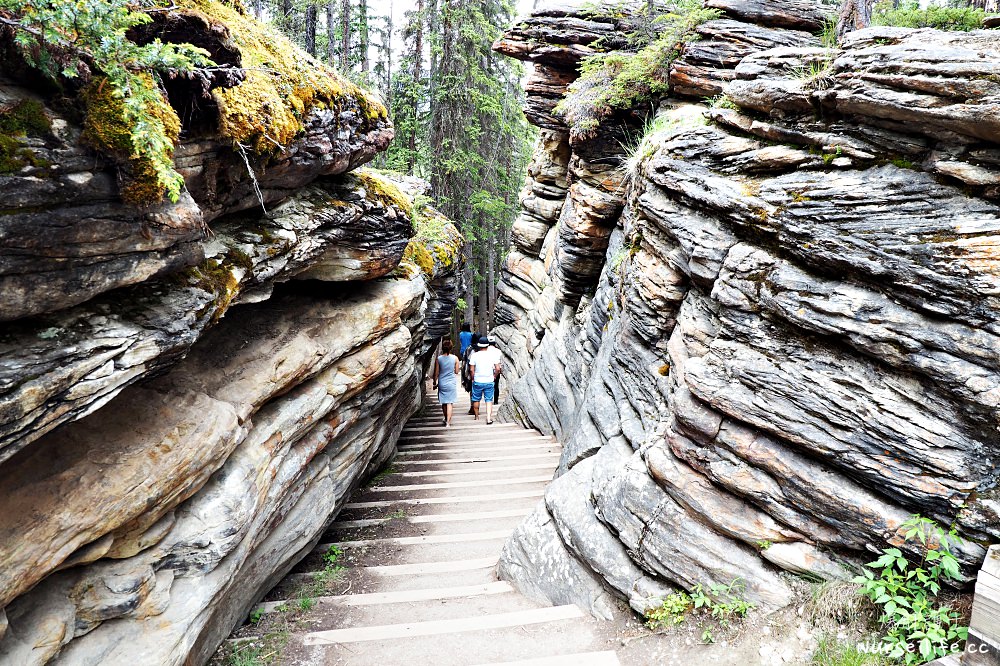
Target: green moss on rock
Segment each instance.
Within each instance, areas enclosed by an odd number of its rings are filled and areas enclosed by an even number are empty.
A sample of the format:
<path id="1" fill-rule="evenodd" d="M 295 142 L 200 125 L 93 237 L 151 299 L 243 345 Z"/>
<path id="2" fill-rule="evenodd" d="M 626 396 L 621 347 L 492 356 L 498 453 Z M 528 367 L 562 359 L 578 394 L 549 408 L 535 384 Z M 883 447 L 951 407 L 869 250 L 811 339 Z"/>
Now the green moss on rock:
<path id="1" fill-rule="evenodd" d="M 6 108 L 0 107 L 0 135 L 13 136 L 45 136 L 50 134 L 52 130 L 52 124 L 41 103 L 33 99 L 24 99 Z"/>
<path id="2" fill-rule="evenodd" d="M 156 167 L 151 157 L 136 157 L 132 139 L 133 128 L 127 120 L 124 101 L 112 94 L 113 87 L 102 77 L 96 77 L 82 92 L 85 111 L 81 140 L 99 152 L 111 157 L 124 167 L 120 195 L 126 203 L 142 206 L 159 203 L 167 190 L 158 176 Z M 157 102 L 148 109 L 151 115 L 161 122 L 166 136 L 172 145 L 178 141 L 181 128 L 180 120 L 164 95 L 160 92 Z M 142 77 L 153 90 L 157 87 L 152 75 L 146 74 Z M 165 157 L 172 159 L 172 147 Z"/>
<path id="3" fill-rule="evenodd" d="M 270 154 L 287 145 L 303 130 L 303 120 L 313 108 L 328 108 L 338 111 L 351 104 L 357 106 L 368 122 L 385 121 L 388 117 L 388 111 L 374 96 L 323 65 L 296 46 L 276 30 L 258 21 L 241 9 L 240 5 L 212 0 L 180 0 L 177 4 L 183 11 L 199 13 L 212 23 L 226 26 L 231 34 L 232 41 L 241 53 L 243 67 L 247 69 L 247 78 L 236 87 L 212 91 L 220 110 L 220 131 L 235 143 L 247 146 L 258 154 Z"/>

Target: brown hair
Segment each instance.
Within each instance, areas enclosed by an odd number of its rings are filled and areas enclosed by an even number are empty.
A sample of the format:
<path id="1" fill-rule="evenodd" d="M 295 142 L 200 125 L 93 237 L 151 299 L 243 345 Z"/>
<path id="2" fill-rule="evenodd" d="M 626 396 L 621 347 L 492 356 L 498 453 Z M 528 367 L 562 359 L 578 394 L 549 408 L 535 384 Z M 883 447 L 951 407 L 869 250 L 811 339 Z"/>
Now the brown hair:
<path id="1" fill-rule="evenodd" d="M 451 353 L 453 345 L 452 340 L 446 338 L 442 343 L 442 350 L 446 355 Z"/>

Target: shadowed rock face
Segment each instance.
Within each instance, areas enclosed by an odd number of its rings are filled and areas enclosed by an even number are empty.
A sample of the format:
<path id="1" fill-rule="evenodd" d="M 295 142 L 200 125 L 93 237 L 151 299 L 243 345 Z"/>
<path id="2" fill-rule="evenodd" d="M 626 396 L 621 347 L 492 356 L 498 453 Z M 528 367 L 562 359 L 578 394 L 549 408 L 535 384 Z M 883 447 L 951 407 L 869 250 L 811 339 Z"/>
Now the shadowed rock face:
<path id="1" fill-rule="evenodd" d="M 673 96 L 660 105 L 669 127 L 646 139 L 647 148 L 627 187 L 587 166 L 618 162 L 621 153 L 598 140 L 577 146 L 551 112 L 553 91 L 564 85 L 572 65 L 552 59 L 553 45 L 587 44 L 592 28 L 578 24 L 582 10 L 539 11 L 498 42 L 498 51 L 539 62 L 527 104 L 543 131 L 532 163 L 500 291 L 497 330 L 511 387 L 505 415 L 557 435 L 565 444 L 559 474 L 536 513 L 507 544 L 499 571 L 534 596 L 566 602 L 562 579 L 579 582 L 571 600 L 606 616 L 610 592 L 644 613 L 672 589 L 743 579 L 747 598 L 768 609 L 787 604 L 800 574 L 836 580 L 889 544 L 917 553 L 899 528 L 914 512 L 957 527 L 966 540 L 957 553 L 969 581 L 997 531 L 998 425 L 1000 418 L 1000 338 L 997 331 L 1000 221 L 997 197 L 992 78 L 976 75 L 1000 66 L 1000 38 L 989 31 L 963 34 L 878 28 L 853 33 L 841 51 L 821 49 L 814 35 L 823 14 L 820 2 L 709 1 L 726 15 L 697 28 L 703 39 L 686 46 L 670 71 Z M 737 108 L 692 106 L 690 99 L 724 92 Z"/>
<path id="2" fill-rule="evenodd" d="M 350 172 L 387 145 L 393 130 L 383 115 L 363 107 L 366 93 L 356 91 L 339 107 L 310 112 L 294 141 L 266 161 L 250 159 L 268 212 L 263 214 L 244 160 L 224 139 L 200 133 L 177 149 L 176 162 L 189 187 L 179 202 L 140 209 L 120 203 L 113 166 L 79 146 L 80 129 L 46 107 L 52 133 L 17 138 L 34 157 L 14 173 L 0 173 L 0 288 L 4 297 L 0 335 L 0 664 L 203 664 L 258 600 L 312 549 L 354 488 L 389 460 L 404 421 L 419 407 L 425 359 L 448 326 L 459 291 L 463 239 L 451 223 L 438 219 L 444 241 L 415 238 L 411 199 L 377 171 Z M 0 108 L 32 95 L 27 89 L 0 81 Z M 408 252 L 434 259 L 419 266 L 403 257 Z"/>

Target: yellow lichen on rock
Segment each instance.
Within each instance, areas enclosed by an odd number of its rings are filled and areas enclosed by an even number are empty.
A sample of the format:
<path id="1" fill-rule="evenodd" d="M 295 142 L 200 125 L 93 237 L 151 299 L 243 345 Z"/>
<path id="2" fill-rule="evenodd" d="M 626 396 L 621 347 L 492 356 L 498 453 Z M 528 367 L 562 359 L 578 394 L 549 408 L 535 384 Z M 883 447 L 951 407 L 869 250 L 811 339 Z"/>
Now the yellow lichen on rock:
<path id="1" fill-rule="evenodd" d="M 414 214 L 414 208 L 413 201 L 399 189 L 397 185 L 370 169 L 360 169 L 352 173 L 361 183 L 366 193 L 367 198 L 378 201 L 387 207 L 395 206 L 412 218 Z"/>
<path id="2" fill-rule="evenodd" d="M 177 4 L 182 10 L 202 13 L 212 21 L 226 26 L 230 31 L 232 42 L 240 51 L 247 78 L 236 87 L 212 91 L 220 109 L 220 132 L 235 143 L 243 144 L 259 154 L 270 154 L 289 144 L 303 130 L 303 120 L 313 108 L 326 107 L 337 111 L 349 102 L 357 106 L 368 122 L 387 120 L 388 113 L 384 106 L 369 93 L 325 66 L 300 49 L 276 30 L 243 13 L 239 9 L 218 0 L 180 0 Z"/>
<path id="3" fill-rule="evenodd" d="M 133 127 L 127 119 L 124 99 L 114 94 L 114 89 L 104 77 L 98 77 L 89 83 L 82 93 L 85 111 L 81 140 L 98 151 L 115 159 L 125 167 L 121 188 L 121 198 L 127 203 L 138 205 L 149 205 L 161 201 L 167 189 L 160 180 L 152 155 L 138 157 L 132 140 Z M 158 87 L 151 73 L 142 73 L 137 76 L 150 91 L 155 91 L 151 98 L 156 101 L 148 105 L 147 112 L 162 123 L 164 135 L 170 142 L 164 157 L 171 160 L 181 129 L 181 123 L 176 113 Z"/>

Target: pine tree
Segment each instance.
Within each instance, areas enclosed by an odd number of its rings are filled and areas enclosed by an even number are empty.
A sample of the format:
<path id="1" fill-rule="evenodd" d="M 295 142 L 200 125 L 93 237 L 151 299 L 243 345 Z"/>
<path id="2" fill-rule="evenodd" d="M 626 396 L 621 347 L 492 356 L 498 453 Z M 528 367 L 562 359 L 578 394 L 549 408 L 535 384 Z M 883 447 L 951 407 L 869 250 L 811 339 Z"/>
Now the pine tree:
<path id="1" fill-rule="evenodd" d="M 521 66 L 494 53 L 491 46 L 514 18 L 513 0 L 411 0 L 413 9 L 405 13 L 401 29 L 397 29 L 390 2 L 387 16 L 368 17 L 368 0 L 327 0 L 325 7 L 325 57 L 343 73 L 366 85 L 377 85 L 391 111 L 397 137 L 388 151 L 378 158 L 378 166 L 427 178 L 431 184 L 431 196 L 443 213 L 458 223 L 467 240 L 466 319 L 472 323 L 475 314 L 481 331 L 490 327 L 495 302 L 497 277 L 517 207 L 517 199 L 533 136 L 522 114 Z M 323 52 L 316 27 L 317 0 L 295 0 L 301 5 L 295 12 L 292 0 L 280 0 L 284 5 L 275 23 L 314 53 Z M 393 38 L 402 41 L 404 48 L 393 51 Z M 376 56 L 373 68 L 369 52 Z"/>

